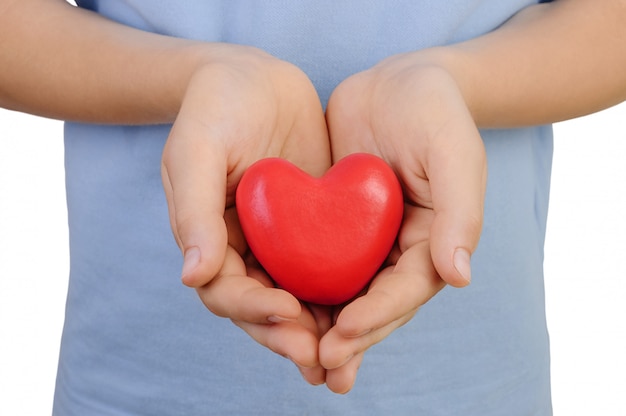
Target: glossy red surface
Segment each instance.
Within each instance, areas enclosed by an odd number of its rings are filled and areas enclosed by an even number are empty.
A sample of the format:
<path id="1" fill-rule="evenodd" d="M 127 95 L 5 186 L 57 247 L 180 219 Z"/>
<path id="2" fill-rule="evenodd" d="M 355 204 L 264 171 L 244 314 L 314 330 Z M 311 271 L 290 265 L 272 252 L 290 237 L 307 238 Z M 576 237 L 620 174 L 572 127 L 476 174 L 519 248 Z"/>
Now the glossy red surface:
<path id="1" fill-rule="evenodd" d="M 401 223 L 403 212 L 403 199 L 401 187 L 393 171 L 381 158 L 358 152 L 341 159 L 320 178 L 314 178 L 287 161 L 279 158 L 263 159 L 250 166 L 242 178 L 237 190 L 236 204 L 243 232 L 254 255 L 277 284 L 301 300 L 313 303 L 330 305 L 343 303 L 358 294 L 374 276 L 391 250 Z"/>

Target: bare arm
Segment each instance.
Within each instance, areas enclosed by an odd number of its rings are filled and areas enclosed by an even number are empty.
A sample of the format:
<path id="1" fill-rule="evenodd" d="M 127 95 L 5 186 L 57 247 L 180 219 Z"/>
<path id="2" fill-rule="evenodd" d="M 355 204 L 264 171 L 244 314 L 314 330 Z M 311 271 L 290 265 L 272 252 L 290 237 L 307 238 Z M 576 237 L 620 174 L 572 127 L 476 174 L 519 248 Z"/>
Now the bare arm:
<path id="1" fill-rule="evenodd" d="M 352 387 L 364 352 L 409 320 L 418 309 L 441 289 L 442 281 L 455 286 L 467 285 L 471 276 L 469 256 L 476 248 L 482 225 L 486 177 L 486 158 L 478 127 L 509 127 L 548 123 L 599 110 L 626 99 L 626 2 L 615 0 L 557 0 L 553 3 L 531 6 L 491 33 L 460 44 L 392 56 L 368 70 L 350 77 L 337 87 L 329 101 L 327 117 L 334 159 L 359 151 L 378 154 L 392 165 L 401 178 L 408 203 L 398 241 L 398 249 L 390 259 L 391 265 L 375 278 L 366 294 L 347 305 L 338 315 L 336 323 L 320 341 L 320 362 L 327 369 L 326 382 L 332 391 L 345 392 Z"/>
<path id="2" fill-rule="evenodd" d="M 533 6 L 521 11 L 502 27 L 487 35 L 451 47 L 433 51 L 457 81 L 478 126 L 507 127 L 549 123 L 576 117 L 604 109 L 626 99 L 626 2 L 622 0 L 557 0 L 552 3 Z"/>
<path id="3" fill-rule="evenodd" d="M 218 54 L 219 44 L 210 45 L 149 33 L 118 24 L 86 10 L 74 7 L 62 0 L 3 0 L 0 6 L 0 106 L 54 118 L 99 122 L 132 123 L 156 123 L 173 121 L 179 109 L 186 88 L 193 73 L 202 65 L 210 61 L 213 46 Z"/>
<path id="4" fill-rule="evenodd" d="M 61 0 L 1 0 L 0 8 L 0 105 L 12 109 L 60 119 L 102 123 L 132 124 L 174 122 L 162 154 L 162 175 L 173 234 L 184 255 L 182 282 L 195 288 L 208 309 L 237 323 L 256 340 L 281 355 L 290 357 L 303 371 L 305 378 L 313 383 L 323 382 L 325 373 L 317 361 L 318 330 L 311 313 L 287 292 L 274 288 L 259 270 L 252 280 L 253 265 L 246 264 L 241 256 L 245 250 L 234 208 L 234 191 L 243 171 L 256 160 L 267 157 L 284 157 L 310 173 L 320 175 L 330 164 L 329 145 L 323 111 L 316 92 L 308 77 L 296 67 L 255 48 L 221 43 L 202 43 L 153 34 L 115 23 L 88 11 L 75 8 Z M 271 317 L 281 317 L 281 323 L 273 322 Z"/>

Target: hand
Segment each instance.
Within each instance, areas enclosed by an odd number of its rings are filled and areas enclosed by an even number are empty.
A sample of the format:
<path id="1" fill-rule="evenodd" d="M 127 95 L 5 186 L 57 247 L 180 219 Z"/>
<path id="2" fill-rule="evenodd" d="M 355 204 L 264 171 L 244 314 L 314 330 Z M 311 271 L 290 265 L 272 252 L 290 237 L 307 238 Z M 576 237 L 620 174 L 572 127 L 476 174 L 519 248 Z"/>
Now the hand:
<path id="1" fill-rule="evenodd" d="M 402 183 L 405 196 L 405 217 L 399 233 L 398 243 L 389 258 L 388 264 L 373 280 L 366 294 L 345 306 L 337 315 L 335 324 L 320 341 L 320 364 L 327 369 L 326 382 L 330 390 L 346 393 L 352 386 L 364 352 L 411 318 L 419 308 L 447 284 L 460 287 L 470 284 L 470 257 L 478 243 L 482 222 L 486 175 L 486 159 L 480 135 L 455 80 L 443 68 L 426 63 L 418 52 L 389 58 L 367 71 L 352 76 L 339 85 L 331 97 L 327 110 L 327 115 L 333 158 L 337 160 L 350 153 L 363 151 L 379 155 L 393 167 Z"/>
<path id="2" fill-rule="evenodd" d="M 217 315 L 230 318 L 255 339 L 279 354 L 290 357 L 299 367 L 305 368 L 305 378 L 314 383 L 323 382 L 323 371 L 317 362 L 318 328 L 310 309 L 302 307 L 292 295 L 271 285 L 250 256 L 243 257 L 247 251 L 234 208 L 235 190 L 245 169 L 259 159 L 267 157 L 283 157 L 313 175 L 320 175 L 329 168 L 330 156 L 326 124 L 319 99 L 307 76 L 294 66 L 247 46 L 211 44 L 208 62 L 195 71 L 185 92 L 181 107 L 163 152 L 162 173 L 173 233 L 184 255 L 182 279 L 186 285 L 196 288 L 205 305 Z"/>

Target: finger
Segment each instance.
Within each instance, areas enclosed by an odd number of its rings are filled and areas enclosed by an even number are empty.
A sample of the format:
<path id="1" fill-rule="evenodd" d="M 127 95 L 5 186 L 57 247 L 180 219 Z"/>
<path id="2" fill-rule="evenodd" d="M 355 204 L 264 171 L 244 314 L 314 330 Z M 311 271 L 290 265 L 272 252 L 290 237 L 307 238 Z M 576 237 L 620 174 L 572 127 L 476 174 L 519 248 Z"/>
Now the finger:
<path id="1" fill-rule="evenodd" d="M 196 289 L 207 308 L 217 315 L 229 318 L 258 342 L 273 351 L 292 360 L 298 367 L 306 381 L 312 384 L 322 384 L 325 379 L 325 370 L 319 366 L 317 356 L 318 330 L 316 322 L 310 313 L 303 313 L 299 302 L 289 293 L 271 286 L 271 280 L 259 270 L 251 270 L 252 277 L 245 276 L 246 266 L 234 248 L 228 247 L 223 267 L 217 275 L 208 284 Z"/>
<path id="2" fill-rule="evenodd" d="M 265 324 L 273 322 L 295 322 L 301 314 L 301 306 L 295 297 L 283 290 L 272 287 L 268 287 L 269 279 L 263 276 L 256 278 L 246 276 L 246 267 L 242 260 L 234 249 L 229 246 L 222 269 L 210 283 L 197 289 L 198 293 L 206 307 L 216 315 L 238 321 Z"/>
<path id="3" fill-rule="evenodd" d="M 384 326 L 373 330 L 368 330 L 364 333 L 354 337 L 350 337 L 342 336 L 339 331 L 332 329 L 320 340 L 319 353 L 320 364 L 329 371 L 337 369 L 342 367 L 357 355 L 364 352 L 372 346 L 380 342 L 388 336 L 395 330 L 410 320 L 417 310 L 414 310 L 409 313 L 404 315 L 400 318 L 391 322 Z"/>
<path id="4" fill-rule="evenodd" d="M 309 368 L 305 367 L 298 367 L 298 368 L 302 376 L 305 381 L 312 385 L 320 385 L 325 383 L 326 379 L 326 371 L 322 366 L 317 365 L 317 366 Z"/>
<path id="5" fill-rule="evenodd" d="M 460 129 L 446 133 L 448 139 L 445 145 L 440 146 L 429 155 L 428 174 L 431 190 L 433 208 L 435 215 L 430 232 L 430 239 L 432 259 L 436 269 L 444 281 L 455 287 L 463 287 L 471 282 L 470 258 L 478 244 L 482 227 L 484 202 L 487 175 L 486 158 L 483 143 L 472 121 L 468 119 L 465 124 L 459 121 Z"/>
<path id="6" fill-rule="evenodd" d="M 313 384 L 318 384 L 323 377 L 325 370 L 319 366 L 318 353 L 318 346 L 319 338 L 317 326 L 314 316 L 304 307 L 297 320 L 287 321 L 277 321 L 273 323 L 257 324 L 244 321 L 233 321 L 258 342 L 278 354 L 287 357 L 297 365 L 305 379 Z"/>
<path id="7" fill-rule="evenodd" d="M 305 368 L 313 368 L 319 365 L 318 361 L 317 350 L 318 340 L 314 333 L 305 328 L 297 322 L 288 322 L 269 324 L 258 324 L 242 321 L 232 321 L 238 326 L 259 343 L 272 351 L 293 361 L 298 367 Z"/>
<path id="8" fill-rule="evenodd" d="M 318 305 L 307 305 L 308 309 L 310 310 L 315 321 L 317 325 L 318 332 L 318 336 L 321 337 L 330 330 L 334 323 L 333 308 L 328 306 Z"/>
<path id="9" fill-rule="evenodd" d="M 348 359 L 344 365 L 334 369 L 326 371 L 326 384 L 329 389 L 335 393 L 342 394 L 348 393 L 352 388 L 356 380 L 357 374 L 363 359 L 364 353 L 359 353 Z"/>
<path id="10" fill-rule="evenodd" d="M 207 283 L 219 270 L 223 264 L 227 243 L 227 233 L 224 219 L 227 167 L 225 150 L 215 141 L 207 140 L 201 127 L 180 116 L 171 132 L 163 152 L 162 167 L 162 177 L 168 205 L 173 233 L 184 256 L 182 279 L 185 284 L 192 287 L 199 287 Z"/>
<path id="11" fill-rule="evenodd" d="M 339 315 L 334 328 L 344 337 L 349 338 L 359 337 L 385 327 L 391 323 L 400 320 L 408 314 L 412 313 L 428 301 L 443 288 L 445 284 L 437 274 L 432 265 L 427 241 L 423 241 L 407 249 L 399 259 L 395 267 L 389 267 L 382 271 L 372 282 L 366 294 L 346 306 Z"/>
<path id="12" fill-rule="evenodd" d="M 417 310 L 444 287 L 445 283 L 439 278 L 432 265 L 427 241 L 423 241 L 405 251 L 394 268 L 388 267 L 374 279 L 366 295 L 356 299 L 342 310 L 335 325 L 320 341 L 320 364 L 329 370 L 342 366 L 351 357 L 366 350 L 387 337 L 390 333 L 410 320 Z"/>
<path id="13" fill-rule="evenodd" d="M 318 305 L 307 305 L 306 307 L 311 314 L 312 320 L 300 318 L 300 321 L 304 323 L 308 321 L 306 325 L 312 330 L 316 330 L 318 340 L 333 326 L 333 307 Z M 314 367 L 298 367 L 304 379 L 309 383 L 313 385 L 317 385 L 325 383 L 326 379 L 326 369 L 319 364 Z M 303 314 L 302 316 L 308 316 Z"/>

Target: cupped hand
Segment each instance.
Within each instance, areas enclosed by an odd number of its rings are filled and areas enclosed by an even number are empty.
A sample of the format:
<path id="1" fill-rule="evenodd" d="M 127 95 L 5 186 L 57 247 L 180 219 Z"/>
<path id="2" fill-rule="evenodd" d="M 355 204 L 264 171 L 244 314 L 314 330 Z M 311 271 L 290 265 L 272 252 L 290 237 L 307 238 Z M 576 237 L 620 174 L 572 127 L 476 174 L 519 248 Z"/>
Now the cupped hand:
<path id="1" fill-rule="evenodd" d="M 327 369 L 326 382 L 331 391 L 342 392 L 350 390 L 354 382 L 364 351 L 410 320 L 417 310 L 447 284 L 461 288 L 471 282 L 470 257 L 478 244 L 482 223 L 486 176 L 486 159 L 482 140 L 458 85 L 444 68 L 429 62 L 417 52 L 389 58 L 369 70 L 354 75 L 339 85 L 331 97 L 326 113 L 334 161 L 353 152 L 367 152 L 379 155 L 391 165 L 402 183 L 405 197 L 405 214 L 396 246 L 389 257 L 388 264 L 373 280 L 366 294 L 345 306 L 337 315 L 335 324 L 320 340 L 320 364 Z"/>
<path id="2" fill-rule="evenodd" d="M 162 176 L 174 236 L 184 256 L 182 279 L 184 284 L 196 288 L 204 304 L 217 315 L 230 318 L 258 341 L 281 355 L 288 356 L 302 369 L 306 379 L 313 383 L 323 382 L 323 370 L 318 364 L 317 349 L 322 316 L 315 320 L 310 308 L 304 307 L 289 293 L 273 287 L 270 280 L 255 265 L 254 259 L 248 254 L 234 207 L 236 187 L 245 169 L 260 158 L 279 157 L 287 159 L 312 175 L 322 175 L 330 165 L 329 143 L 323 111 L 317 95 L 307 76 L 296 67 L 253 48 L 235 45 L 215 44 L 207 48 L 207 61 L 195 70 L 183 97 L 181 107 L 163 151 Z"/>

